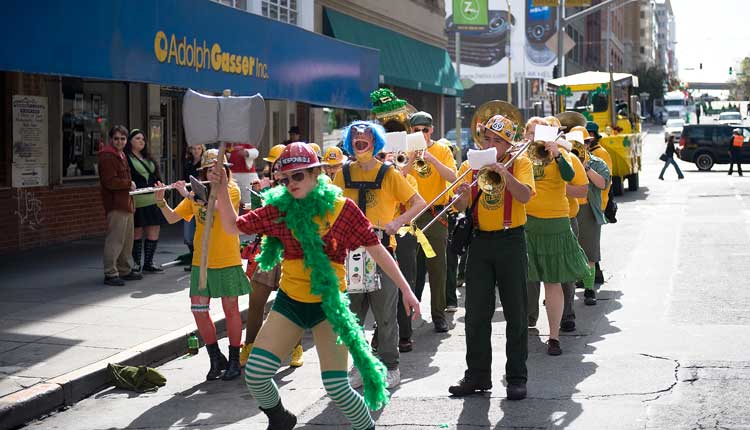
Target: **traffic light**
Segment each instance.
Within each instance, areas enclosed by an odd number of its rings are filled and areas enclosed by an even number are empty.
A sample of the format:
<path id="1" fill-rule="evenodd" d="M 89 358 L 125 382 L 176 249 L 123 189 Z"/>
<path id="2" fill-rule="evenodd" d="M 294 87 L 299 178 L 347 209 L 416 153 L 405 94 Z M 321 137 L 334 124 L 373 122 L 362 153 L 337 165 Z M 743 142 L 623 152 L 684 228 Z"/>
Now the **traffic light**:
<path id="1" fill-rule="evenodd" d="M 560 76 L 559 69 L 557 65 L 556 64 L 553 68 L 553 73 L 552 71 L 553 79 L 559 78 Z"/>
<path id="2" fill-rule="evenodd" d="M 731 65 L 729 68 L 729 75 L 732 75 L 733 73 L 733 68 Z"/>

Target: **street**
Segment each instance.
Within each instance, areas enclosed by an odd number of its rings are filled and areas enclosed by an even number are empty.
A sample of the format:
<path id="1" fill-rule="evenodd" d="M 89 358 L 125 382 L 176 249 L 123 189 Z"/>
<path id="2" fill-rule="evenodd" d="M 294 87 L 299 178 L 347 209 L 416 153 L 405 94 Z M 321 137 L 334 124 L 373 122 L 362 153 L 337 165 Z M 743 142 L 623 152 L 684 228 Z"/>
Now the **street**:
<path id="1" fill-rule="evenodd" d="M 602 249 L 605 283 L 600 287 L 597 306 L 584 306 L 580 289 L 575 302 L 577 331 L 562 335 L 563 356 L 553 357 L 546 354 L 547 320 L 542 310 L 537 328 L 529 334 L 529 398 L 516 403 L 505 400 L 504 380 L 504 322 L 499 304 L 493 323 L 493 393 L 463 398 L 449 398 L 447 387 L 462 376 L 465 364 L 464 312 L 462 306 L 454 316 L 450 333 L 436 335 L 425 321 L 417 323 L 414 351 L 400 355 L 402 381 L 385 410 L 373 413 L 378 427 L 398 429 L 427 428 L 562 428 L 599 429 L 750 428 L 750 413 L 745 396 L 750 388 L 750 343 L 750 293 L 743 282 L 749 275 L 750 177 L 726 176 L 727 165 L 719 165 L 709 172 L 698 172 L 695 165 L 679 162 L 687 177 L 679 182 L 673 170 L 668 170 L 663 182 L 656 179 L 663 164 L 657 159 L 663 150 L 662 127 L 654 127 L 645 139 L 639 191 L 619 197 L 618 223 L 603 227 Z M 191 428 L 266 429 L 267 422 L 247 391 L 241 378 L 230 382 L 203 381 L 209 362 L 203 348 L 198 356 L 181 357 L 158 367 L 169 382 L 156 393 L 139 394 L 108 388 L 60 412 L 29 424 L 32 429 L 167 429 Z M 276 378 L 284 404 L 299 417 L 298 428 L 348 428 L 346 420 L 325 396 L 310 333 L 304 337 L 305 365 L 295 370 L 283 365 Z M 423 310 L 429 315 L 429 298 L 423 297 Z M 226 338 L 219 345 L 226 351 Z M 367 324 L 369 341 L 372 324 Z"/>

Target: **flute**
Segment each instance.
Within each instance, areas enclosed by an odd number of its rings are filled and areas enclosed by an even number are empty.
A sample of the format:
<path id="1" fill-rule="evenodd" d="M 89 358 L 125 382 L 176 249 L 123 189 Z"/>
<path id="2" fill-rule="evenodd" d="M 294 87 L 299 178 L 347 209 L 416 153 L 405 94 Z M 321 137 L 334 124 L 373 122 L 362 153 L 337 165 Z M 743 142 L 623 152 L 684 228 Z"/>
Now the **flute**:
<path id="1" fill-rule="evenodd" d="M 167 190 L 176 188 L 174 184 L 170 184 L 172 185 L 168 185 L 161 187 L 149 187 L 137 189 L 129 192 L 129 195 L 135 195 L 152 193 L 159 190 Z M 200 181 L 201 184 L 209 184 L 211 181 Z M 190 183 L 186 183 L 186 188 L 192 187 Z"/>

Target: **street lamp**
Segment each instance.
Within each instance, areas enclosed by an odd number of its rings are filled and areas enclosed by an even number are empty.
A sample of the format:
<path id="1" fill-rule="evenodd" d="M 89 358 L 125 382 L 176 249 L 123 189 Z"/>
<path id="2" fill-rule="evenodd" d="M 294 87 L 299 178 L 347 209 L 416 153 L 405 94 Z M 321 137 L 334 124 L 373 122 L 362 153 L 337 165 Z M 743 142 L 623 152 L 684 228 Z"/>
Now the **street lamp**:
<path id="1" fill-rule="evenodd" d="M 512 37 L 509 35 L 507 39 L 508 40 L 506 49 L 506 53 L 508 60 L 508 71 L 507 94 L 507 101 L 510 105 L 512 102 L 512 83 L 511 54 L 511 43 Z M 508 12 L 508 24 L 510 29 L 511 21 L 511 9 L 510 0 L 506 0 Z M 519 102 L 520 100 L 520 94 L 519 96 Z"/>

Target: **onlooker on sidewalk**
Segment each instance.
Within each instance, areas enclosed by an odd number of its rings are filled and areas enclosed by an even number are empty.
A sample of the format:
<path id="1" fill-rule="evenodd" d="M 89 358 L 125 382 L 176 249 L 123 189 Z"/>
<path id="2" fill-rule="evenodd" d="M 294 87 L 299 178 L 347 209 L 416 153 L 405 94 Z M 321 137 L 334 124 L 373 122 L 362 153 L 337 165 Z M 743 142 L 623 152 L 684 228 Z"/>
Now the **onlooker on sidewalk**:
<path id="1" fill-rule="evenodd" d="M 105 284 L 116 286 L 124 286 L 124 280 L 137 280 L 143 278 L 140 274 L 132 271 L 133 264 L 131 257 L 134 229 L 134 203 L 128 192 L 135 189 L 135 184 L 131 178 L 130 170 L 123 151 L 127 141 L 128 131 L 124 126 L 116 125 L 109 130 L 109 143 L 98 154 L 98 169 L 100 178 L 102 198 L 107 220 L 107 231 L 105 240 L 103 256 Z"/>
<path id="2" fill-rule="evenodd" d="M 733 129 L 733 136 L 730 142 L 730 146 L 729 151 L 731 160 L 728 175 L 732 175 L 734 165 L 737 164 L 737 169 L 739 176 L 743 176 L 742 170 L 741 163 L 742 152 L 741 152 L 744 139 L 742 133 L 740 129 Z"/>
<path id="3" fill-rule="evenodd" d="M 666 144 L 666 148 L 664 153 L 661 158 L 665 163 L 663 167 L 659 176 L 660 181 L 664 179 L 664 174 L 666 170 L 669 166 L 671 164 L 675 169 L 679 179 L 684 179 L 684 175 L 678 165 L 675 161 L 673 157 L 675 152 L 674 143 L 674 136 L 669 136 Z"/>
<path id="4" fill-rule="evenodd" d="M 135 195 L 133 199 L 135 204 L 134 228 L 134 236 L 132 254 L 134 262 L 133 270 L 138 272 L 155 273 L 160 273 L 164 270 L 154 265 L 153 258 L 157 248 L 160 231 L 160 226 L 167 223 L 156 204 L 153 193 Z M 152 187 L 162 180 L 157 162 L 150 153 L 144 132 L 138 129 L 132 129 L 128 137 L 128 141 L 125 147 L 125 151 L 132 179 L 137 188 L 143 188 Z M 144 257 L 142 266 L 141 261 L 142 251 Z"/>
<path id="5" fill-rule="evenodd" d="M 197 145 L 193 146 L 190 146 L 186 157 L 183 179 L 186 183 L 190 183 L 190 176 L 197 178 L 199 177 L 199 172 L 198 170 L 201 164 L 202 158 L 205 151 L 205 146 L 201 145 Z M 190 252 L 190 259 L 192 262 L 192 256 L 194 249 L 193 240 L 196 228 L 196 220 L 194 218 L 189 221 L 183 221 L 183 239 Z M 192 265 L 185 266 L 185 271 L 190 272 L 192 269 Z"/>

